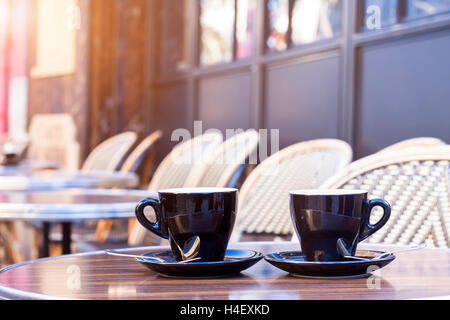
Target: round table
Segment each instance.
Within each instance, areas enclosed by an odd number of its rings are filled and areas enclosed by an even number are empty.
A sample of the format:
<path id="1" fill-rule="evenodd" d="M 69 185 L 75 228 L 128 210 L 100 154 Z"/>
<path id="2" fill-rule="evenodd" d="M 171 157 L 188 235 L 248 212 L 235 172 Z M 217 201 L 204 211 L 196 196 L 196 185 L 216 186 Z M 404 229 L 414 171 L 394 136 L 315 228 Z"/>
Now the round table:
<path id="1" fill-rule="evenodd" d="M 0 192 L 0 221 L 12 221 L 43 222 L 43 243 L 41 256 L 45 257 L 49 255 L 49 236 L 51 223 L 61 223 L 63 228 L 63 241 L 62 242 L 64 255 L 70 253 L 71 241 L 71 226 L 73 222 L 94 220 L 131 218 L 135 216 L 134 212 L 137 202 L 149 196 L 157 196 L 156 194 L 148 191 L 138 190 L 125 190 L 83 189 L 63 189 L 54 191 Z"/>
<path id="2" fill-rule="evenodd" d="M 441 297 L 450 295 L 450 250 L 426 248 L 422 250 L 398 253 L 396 260 L 384 268 L 378 270 L 369 278 L 332 280 L 328 279 L 305 279 L 293 277 L 262 260 L 239 275 L 221 278 L 201 279 L 168 278 L 158 275 L 139 264 L 132 259 L 106 255 L 104 251 L 42 259 L 8 267 L 0 271 L 0 297 L 7 299 L 113 299 L 216 300 L 270 300 L 379 299 L 421 299 Z M 252 242 L 254 243 L 233 243 L 228 247 L 238 249 L 252 249 L 266 254 L 274 252 L 299 249 L 299 243 Z M 360 248 L 365 249 L 394 250 L 402 247 L 361 244 Z M 121 252 L 138 254 L 162 247 L 125 249 Z"/>
<path id="3" fill-rule="evenodd" d="M 74 188 L 112 188 L 116 187 L 124 189 L 133 188 L 137 187 L 139 183 L 139 179 L 137 175 L 133 173 L 112 172 L 102 171 L 86 171 L 68 172 L 56 170 L 43 170 L 37 171 L 31 170 L 28 172 L 12 170 L 0 170 L 0 190 L 7 191 L 51 190 Z"/>

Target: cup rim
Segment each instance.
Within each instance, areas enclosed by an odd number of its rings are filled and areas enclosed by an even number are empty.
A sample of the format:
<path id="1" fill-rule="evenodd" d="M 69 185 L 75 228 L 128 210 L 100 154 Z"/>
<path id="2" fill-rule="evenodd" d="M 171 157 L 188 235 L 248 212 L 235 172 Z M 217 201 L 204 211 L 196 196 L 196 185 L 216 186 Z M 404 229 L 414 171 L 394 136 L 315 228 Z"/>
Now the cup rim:
<path id="1" fill-rule="evenodd" d="M 213 187 L 190 187 L 188 188 L 172 188 L 159 190 L 158 193 L 183 194 L 204 194 L 223 193 L 231 193 L 236 192 L 239 190 L 235 188 Z"/>
<path id="2" fill-rule="evenodd" d="M 295 196 L 345 196 L 356 195 L 367 194 L 368 192 L 367 190 L 361 189 L 305 189 L 303 190 L 296 190 L 290 191 L 290 195 Z"/>

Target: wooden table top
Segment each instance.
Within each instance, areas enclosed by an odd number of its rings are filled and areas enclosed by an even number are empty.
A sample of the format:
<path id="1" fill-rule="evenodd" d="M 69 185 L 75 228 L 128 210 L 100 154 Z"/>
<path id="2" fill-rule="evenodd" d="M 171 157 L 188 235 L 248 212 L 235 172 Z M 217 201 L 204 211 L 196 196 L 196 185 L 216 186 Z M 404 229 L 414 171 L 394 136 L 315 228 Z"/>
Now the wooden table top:
<path id="1" fill-rule="evenodd" d="M 421 250 L 399 253 L 396 260 L 384 268 L 376 271 L 376 277 L 338 280 L 324 279 L 305 279 L 293 277 L 262 260 L 249 269 L 236 276 L 211 279 L 194 279 L 168 278 L 156 274 L 131 259 L 106 255 L 102 252 L 90 253 L 44 259 L 9 267 L 0 272 L 0 297 L 11 299 L 122 299 L 206 300 L 211 299 L 228 300 L 250 300 L 353 299 L 420 299 L 450 296 L 450 250 L 426 248 Z M 279 251 L 298 250 L 299 245 L 295 243 L 250 242 L 230 244 L 229 248 L 257 250 L 266 254 Z M 362 243 L 361 248 L 366 249 L 395 250 L 399 247 L 375 246 Z M 143 253 L 156 248 L 124 249 L 128 253 Z M 79 274 L 79 282 L 72 280 Z"/>

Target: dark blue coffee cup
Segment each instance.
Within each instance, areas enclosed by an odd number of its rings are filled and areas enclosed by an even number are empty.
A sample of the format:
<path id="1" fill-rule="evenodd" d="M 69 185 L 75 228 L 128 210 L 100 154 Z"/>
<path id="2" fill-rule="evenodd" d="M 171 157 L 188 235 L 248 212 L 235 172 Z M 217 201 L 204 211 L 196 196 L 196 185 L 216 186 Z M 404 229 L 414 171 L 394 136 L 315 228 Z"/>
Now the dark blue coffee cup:
<path id="1" fill-rule="evenodd" d="M 197 259 L 205 262 L 220 261 L 224 259 L 230 236 L 236 219 L 237 197 L 238 190 L 231 188 L 183 188 L 179 189 L 169 189 L 159 191 L 159 199 L 150 198 L 142 201 L 136 206 L 136 216 L 141 225 L 156 235 L 169 240 L 173 254 L 178 261 Z M 151 222 L 144 213 L 144 209 L 149 206 L 154 208 L 157 221 Z"/>
<path id="2" fill-rule="evenodd" d="M 355 254 L 358 243 L 364 240 L 384 226 L 390 217 L 391 207 L 386 201 L 380 199 L 372 200 L 367 200 L 367 191 L 361 190 L 299 190 L 290 192 L 290 200 L 291 216 L 306 261 L 339 261 L 344 260 L 342 251 L 346 252 L 351 255 Z M 372 209 L 377 206 L 382 207 L 384 212 L 382 217 L 374 226 L 369 222 Z"/>

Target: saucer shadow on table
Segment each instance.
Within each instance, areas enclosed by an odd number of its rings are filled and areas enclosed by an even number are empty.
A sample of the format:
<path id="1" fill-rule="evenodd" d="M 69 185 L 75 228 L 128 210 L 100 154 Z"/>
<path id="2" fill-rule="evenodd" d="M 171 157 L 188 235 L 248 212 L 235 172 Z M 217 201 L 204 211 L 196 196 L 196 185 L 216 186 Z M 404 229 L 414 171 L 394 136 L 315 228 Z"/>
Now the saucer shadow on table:
<path id="1" fill-rule="evenodd" d="M 227 249 L 224 261 L 210 262 L 198 262 L 178 263 L 171 250 L 159 250 L 143 254 L 137 261 L 149 269 L 161 275 L 171 277 L 194 278 L 207 278 L 216 277 L 235 276 L 259 262 L 264 256 L 260 253 L 255 251 L 245 250 L 241 250 Z M 161 261 L 147 259 L 144 257 L 155 258 Z"/>
<path id="2" fill-rule="evenodd" d="M 378 255 L 385 252 L 377 251 L 358 250 L 355 255 L 360 258 L 368 258 L 364 260 L 346 259 L 342 261 L 328 261 L 324 262 L 306 261 L 303 255 L 300 251 L 289 251 L 269 254 L 264 257 L 267 262 L 280 269 L 287 272 L 291 275 L 296 277 L 311 278 L 337 279 L 350 278 L 361 278 L 371 276 L 371 272 L 384 267 L 390 263 L 395 259 L 394 253 L 382 259 L 373 259 Z"/>

